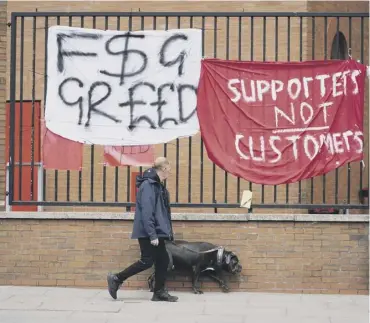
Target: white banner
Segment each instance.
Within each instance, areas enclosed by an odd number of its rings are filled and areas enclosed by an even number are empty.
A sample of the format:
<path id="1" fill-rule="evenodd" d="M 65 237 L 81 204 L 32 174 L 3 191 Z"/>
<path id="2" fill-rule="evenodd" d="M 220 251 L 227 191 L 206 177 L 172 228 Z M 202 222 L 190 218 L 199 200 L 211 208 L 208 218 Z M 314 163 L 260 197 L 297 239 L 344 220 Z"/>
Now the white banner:
<path id="1" fill-rule="evenodd" d="M 47 82 L 46 110 L 45 115 L 46 127 L 56 134 L 74 141 L 90 144 L 125 146 L 134 145 L 147 145 L 164 143 L 183 136 L 192 136 L 198 132 L 199 126 L 196 110 L 196 93 L 200 75 L 201 49 L 202 36 L 200 29 L 180 29 L 164 31 L 154 31 L 150 30 L 129 32 L 115 31 L 108 31 L 60 26 L 49 27 L 48 39 Z"/>

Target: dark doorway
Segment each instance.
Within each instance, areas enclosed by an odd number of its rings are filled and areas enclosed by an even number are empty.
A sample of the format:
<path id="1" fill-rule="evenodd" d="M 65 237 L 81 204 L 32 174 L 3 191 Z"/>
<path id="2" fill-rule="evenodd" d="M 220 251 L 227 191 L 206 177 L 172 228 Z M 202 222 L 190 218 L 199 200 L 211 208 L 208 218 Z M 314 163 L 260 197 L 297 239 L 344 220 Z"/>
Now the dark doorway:
<path id="1" fill-rule="evenodd" d="M 336 59 L 345 60 L 348 58 L 348 47 L 346 39 L 343 33 L 342 32 L 338 31 L 334 37 L 332 43 L 331 50 L 331 54 L 330 58 L 332 59 Z"/>

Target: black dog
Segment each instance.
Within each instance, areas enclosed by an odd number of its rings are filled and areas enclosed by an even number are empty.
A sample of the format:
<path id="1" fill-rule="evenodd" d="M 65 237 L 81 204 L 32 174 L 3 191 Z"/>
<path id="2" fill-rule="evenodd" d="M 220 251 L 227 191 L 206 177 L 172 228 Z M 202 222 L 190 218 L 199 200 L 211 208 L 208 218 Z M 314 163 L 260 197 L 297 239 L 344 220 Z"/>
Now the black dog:
<path id="1" fill-rule="evenodd" d="M 168 271 L 175 270 L 184 270 L 192 272 L 192 288 L 195 294 L 200 294 L 204 293 L 199 288 L 199 277 L 201 273 L 205 273 L 209 277 L 218 282 L 224 292 L 228 292 L 229 289 L 223 278 L 222 272 L 225 271 L 234 275 L 240 273 L 242 269 L 238 258 L 233 252 L 227 251 L 223 248 L 210 243 L 202 242 L 191 242 L 176 240 L 178 241 L 166 241 L 166 248 L 170 259 Z M 153 273 L 148 279 L 149 290 L 153 291 L 155 278 Z"/>

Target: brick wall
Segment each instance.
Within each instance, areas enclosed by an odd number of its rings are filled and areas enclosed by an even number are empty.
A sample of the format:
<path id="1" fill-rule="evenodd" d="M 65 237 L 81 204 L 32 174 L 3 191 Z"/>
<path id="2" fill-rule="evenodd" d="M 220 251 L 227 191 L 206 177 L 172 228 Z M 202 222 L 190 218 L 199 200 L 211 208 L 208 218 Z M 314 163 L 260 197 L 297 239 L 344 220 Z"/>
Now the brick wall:
<path id="1" fill-rule="evenodd" d="M 280 222 L 255 221 L 234 223 L 230 222 L 187 222 L 175 221 L 174 226 L 177 237 L 185 240 L 213 242 L 237 253 L 243 266 L 242 274 L 239 279 L 232 277 L 230 284 L 232 291 L 265 291 L 270 292 L 368 294 L 369 267 L 368 246 L 368 223 Z M 132 221 L 78 220 L 31 220 L 1 219 L 0 224 L 0 284 L 20 285 L 93 287 L 106 288 L 105 278 L 108 271 L 116 271 L 136 260 L 139 254 L 136 241 L 128 240 L 132 226 Z M 124 288 L 138 289 L 147 288 L 146 281 L 150 271 L 129 279 Z M 189 277 L 178 276 L 170 278 L 169 285 L 170 289 L 181 290 L 190 290 Z M 220 290 L 214 282 L 202 281 L 203 290 Z"/>

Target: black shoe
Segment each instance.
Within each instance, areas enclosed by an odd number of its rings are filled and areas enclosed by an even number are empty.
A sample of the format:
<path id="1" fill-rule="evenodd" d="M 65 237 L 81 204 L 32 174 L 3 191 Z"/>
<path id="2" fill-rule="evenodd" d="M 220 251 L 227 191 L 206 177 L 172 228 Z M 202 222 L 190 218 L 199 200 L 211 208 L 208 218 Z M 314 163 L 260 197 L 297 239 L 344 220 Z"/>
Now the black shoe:
<path id="1" fill-rule="evenodd" d="M 122 284 L 119 280 L 117 276 L 111 273 L 109 273 L 107 277 L 108 289 L 109 293 L 113 299 L 117 299 L 117 292 L 120 287 Z"/>
<path id="2" fill-rule="evenodd" d="M 154 292 L 153 296 L 151 300 L 154 301 L 161 301 L 172 302 L 176 302 L 178 301 L 178 297 L 170 295 L 166 290 L 159 290 L 161 291 Z"/>

